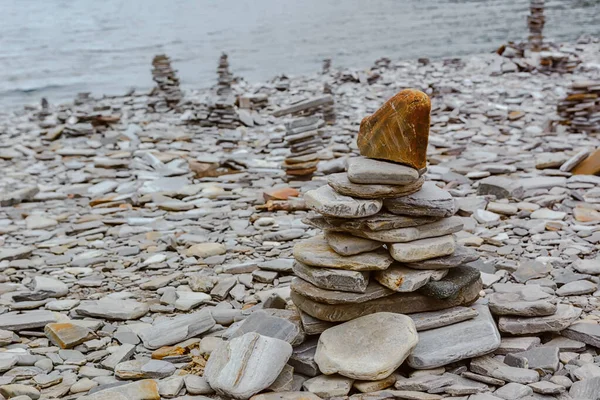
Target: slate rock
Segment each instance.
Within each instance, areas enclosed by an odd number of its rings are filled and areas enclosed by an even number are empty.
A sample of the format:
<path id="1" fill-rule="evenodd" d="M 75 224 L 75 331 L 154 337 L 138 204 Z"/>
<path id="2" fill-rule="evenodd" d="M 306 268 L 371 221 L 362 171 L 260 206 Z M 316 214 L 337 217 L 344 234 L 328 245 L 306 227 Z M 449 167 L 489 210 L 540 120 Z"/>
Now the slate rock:
<path id="1" fill-rule="evenodd" d="M 416 169 L 400 164 L 373 159 L 365 157 L 355 157 L 348 160 L 348 178 L 351 182 L 359 184 L 374 184 L 397 185 L 403 186 L 415 182 L 419 177 L 419 173 Z"/>
<path id="2" fill-rule="evenodd" d="M 420 293 L 433 298 L 442 299 L 451 298 L 456 296 L 466 288 L 480 281 L 480 272 L 475 268 L 468 266 L 461 266 L 449 270 L 445 277 L 436 281 L 430 281 L 420 289 Z"/>
<path id="3" fill-rule="evenodd" d="M 350 231 L 354 235 L 386 243 L 403 243 L 423 239 L 447 235 L 461 231 L 463 227 L 462 219 L 458 217 L 445 218 L 435 222 L 419 226 L 378 231 L 374 232 L 366 231 Z"/>
<path id="4" fill-rule="evenodd" d="M 163 319 L 155 323 L 151 326 L 141 331 L 139 335 L 143 342 L 145 347 L 149 349 L 157 349 L 163 346 L 172 345 L 198 335 L 207 331 L 214 327 L 216 323 L 208 309 L 203 310 L 190 314 L 179 315 L 171 319 Z"/>
<path id="5" fill-rule="evenodd" d="M 360 184 L 351 182 L 346 173 L 339 173 L 328 176 L 327 183 L 340 195 L 361 199 L 377 199 L 396 198 L 413 194 L 419 191 L 422 187 L 425 181 L 422 177 L 413 182 L 403 186 L 380 184 Z"/>
<path id="6" fill-rule="evenodd" d="M 478 315 L 478 311 L 471 307 L 462 307 L 458 306 L 443 310 L 426 312 L 410 314 L 409 316 L 413 321 L 418 332 L 454 324 L 474 318 Z"/>
<path id="7" fill-rule="evenodd" d="M 103 318 L 111 320 L 121 320 L 121 321 L 138 319 L 147 314 L 149 310 L 149 306 L 145 303 L 141 303 L 135 300 L 127 299 L 114 299 L 109 297 L 105 297 L 99 300 L 89 301 L 84 301 L 74 310 L 79 314 L 85 316 Z"/>
<path id="8" fill-rule="evenodd" d="M 328 184 L 317 189 L 309 191 L 303 196 L 307 206 L 317 212 L 326 216 L 344 218 L 357 218 L 366 217 L 378 213 L 382 207 L 382 200 L 366 200 L 356 199 L 351 197 L 338 194 Z"/>
<path id="9" fill-rule="evenodd" d="M 570 305 L 562 304 L 558 304 L 556 313 L 552 315 L 543 317 L 515 317 L 503 316 L 499 318 L 498 325 L 500 331 L 517 335 L 536 334 L 546 332 L 558 332 L 566 328 L 580 317 L 582 309 Z"/>
<path id="10" fill-rule="evenodd" d="M 294 264 L 294 274 L 300 278 L 311 283 L 316 286 L 322 289 L 344 291 L 358 293 L 364 293 L 367 289 L 369 281 L 369 273 L 362 271 L 352 271 L 336 269 L 332 269 L 319 267 L 310 267 L 302 263 L 296 261 Z"/>
<path id="11" fill-rule="evenodd" d="M 415 270 L 401 266 L 393 265 L 384 271 L 376 271 L 374 274 L 374 278 L 382 285 L 390 289 L 400 293 L 413 292 L 423 286 L 431 280 L 429 279 L 438 280 L 444 277 L 448 271 L 444 270 Z"/>
<path id="12" fill-rule="evenodd" d="M 571 339 L 585 343 L 596 348 L 600 348 L 600 325 L 596 322 L 588 321 L 580 321 L 582 322 L 577 322 L 571 325 L 561 332 L 561 335 Z"/>
<path id="13" fill-rule="evenodd" d="M 284 318 L 270 314 L 265 311 L 260 310 L 253 313 L 243 321 L 239 327 L 232 335 L 230 339 L 239 337 L 251 332 L 257 333 L 266 337 L 274 338 L 288 342 L 293 346 L 297 345 L 303 342 L 305 336 L 298 316 L 293 323 L 289 318 Z M 296 313 L 290 311 L 289 313 L 296 315 Z"/>
<path id="14" fill-rule="evenodd" d="M 348 256 L 367 252 L 375 250 L 381 247 L 382 243 L 374 240 L 358 237 L 344 233 L 336 232 L 329 232 L 325 231 L 325 238 L 330 247 L 337 253 L 343 256 Z"/>
<path id="15" fill-rule="evenodd" d="M 403 197 L 384 199 L 384 205 L 387 210 L 394 214 L 414 216 L 449 217 L 455 213 L 456 209 L 456 205 L 454 200 L 450 193 L 440 188 L 433 182 L 427 180 L 418 192 Z"/>
<path id="16" fill-rule="evenodd" d="M 456 243 L 453 235 L 447 235 L 445 236 L 423 239 L 405 243 L 394 243 L 389 246 L 389 250 L 392 257 L 397 261 L 404 263 L 411 263 L 434 258 L 451 255 L 455 251 Z"/>
<path id="17" fill-rule="evenodd" d="M 450 255 L 408 263 L 401 263 L 404 265 L 413 269 L 424 269 L 429 270 L 454 268 L 478 260 L 479 256 L 476 252 L 462 245 L 457 245 L 454 252 Z"/>
<path id="18" fill-rule="evenodd" d="M 538 316 L 545 316 L 554 314 L 557 308 L 555 296 L 552 295 L 540 289 L 529 287 L 534 285 L 527 285 L 518 291 L 507 293 L 494 293 L 489 296 L 489 305 L 490 309 L 494 315 L 507 315 L 531 317 Z"/>

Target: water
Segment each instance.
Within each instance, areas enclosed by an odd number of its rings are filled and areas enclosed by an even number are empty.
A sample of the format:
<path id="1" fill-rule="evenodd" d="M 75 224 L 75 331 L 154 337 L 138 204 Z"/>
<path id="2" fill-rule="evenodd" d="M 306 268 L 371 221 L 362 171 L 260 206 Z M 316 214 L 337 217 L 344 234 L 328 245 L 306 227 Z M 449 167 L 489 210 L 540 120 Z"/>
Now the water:
<path id="1" fill-rule="evenodd" d="M 132 87 L 145 89 L 152 86 L 150 71 L 152 55 L 165 51 L 173 60 L 184 87 L 209 87 L 215 83 L 218 57 L 221 51 L 228 51 L 232 72 L 251 81 L 267 80 L 281 73 L 294 75 L 319 71 L 323 58 L 332 58 L 334 66 L 366 67 L 382 56 L 398 59 L 413 59 L 419 57 L 446 57 L 491 51 L 509 40 L 523 40 L 527 37 L 526 19 L 530 0 L 193 0 L 0 0 L 0 107 L 12 106 L 38 101 L 43 96 L 55 101 L 71 99 L 77 92 L 89 91 L 95 94 L 120 94 Z M 600 35 L 600 0 L 547 0 L 545 36 L 561 41 L 573 40 L 585 33 Z"/>

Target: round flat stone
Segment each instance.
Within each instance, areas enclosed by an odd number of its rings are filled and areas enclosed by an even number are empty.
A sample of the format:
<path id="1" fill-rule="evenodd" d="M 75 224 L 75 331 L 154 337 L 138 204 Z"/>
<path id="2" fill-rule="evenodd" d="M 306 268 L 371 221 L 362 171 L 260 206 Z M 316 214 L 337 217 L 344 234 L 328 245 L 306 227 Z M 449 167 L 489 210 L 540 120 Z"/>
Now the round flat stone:
<path id="1" fill-rule="evenodd" d="M 322 372 L 328 375 L 337 373 L 350 378 L 365 380 L 377 380 L 386 378 L 394 372 L 405 360 L 418 342 L 418 336 L 414 323 L 410 317 L 401 314 L 385 313 L 377 313 L 362 317 L 328 329 L 321 334 L 315 355 L 315 360 Z"/>
<path id="2" fill-rule="evenodd" d="M 342 256 L 331 249 L 323 235 L 319 235 L 296 244 L 293 249 L 293 253 L 296 260 L 310 266 L 317 267 L 334 268 L 357 271 L 382 270 L 387 268 L 394 261 L 386 250 L 382 248 L 374 251 L 350 256 Z"/>
<path id="3" fill-rule="evenodd" d="M 392 198 L 404 196 L 412 194 L 420 190 L 424 183 L 424 178 L 420 178 L 413 182 L 403 186 L 394 185 L 372 184 L 359 184 L 351 182 L 348 178 L 346 173 L 331 174 L 328 178 L 328 183 L 338 194 L 366 199 L 375 199 Z"/>
<path id="4" fill-rule="evenodd" d="M 382 200 L 365 200 L 357 199 L 337 193 L 331 186 L 326 185 L 317 189 L 309 191 L 303 196 L 308 207 L 326 216 L 345 218 L 360 218 L 376 214 L 382 209 Z"/>
<path id="5" fill-rule="evenodd" d="M 419 177 L 419 173 L 416 169 L 400 164 L 363 157 L 356 157 L 348 159 L 348 178 L 352 183 L 363 184 L 406 185 L 417 181 Z"/>
<path id="6" fill-rule="evenodd" d="M 444 269 L 453 268 L 478 260 L 479 256 L 475 251 L 461 245 L 457 245 L 453 254 L 445 256 L 409 263 L 403 263 L 403 265 L 413 269 Z"/>

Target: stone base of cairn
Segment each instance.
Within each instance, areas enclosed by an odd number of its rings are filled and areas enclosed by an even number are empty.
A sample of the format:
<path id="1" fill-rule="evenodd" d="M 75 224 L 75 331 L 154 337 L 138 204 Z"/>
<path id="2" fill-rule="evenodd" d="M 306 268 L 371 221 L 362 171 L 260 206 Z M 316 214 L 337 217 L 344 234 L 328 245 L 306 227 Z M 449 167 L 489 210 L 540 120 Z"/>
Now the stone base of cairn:
<path id="1" fill-rule="evenodd" d="M 182 95 L 179 84 L 179 80 L 174 69 L 172 68 L 170 58 L 163 54 L 154 56 L 152 63 L 153 67 L 152 72 L 152 77 L 157 85 L 156 89 L 153 94 L 156 94 L 162 97 L 168 108 L 173 108 L 177 106 L 182 99 Z M 161 105 L 156 103 L 155 107 Z"/>
<path id="2" fill-rule="evenodd" d="M 561 124 L 568 126 L 571 131 L 579 133 L 584 132 L 590 134 L 600 133 L 600 80 L 595 81 L 584 81 L 574 82 L 567 97 L 558 104 L 557 111 L 561 119 Z"/>
<path id="3" fill-rule="evenodd" d="M 532 51 L 541 51 L 543 42 L 543 28 L 545 23 L 544 10 L 544 0 L 530 0 L 530 14 L 527 20 L 529 31 L 529 46 Z"/>
<path id="4" fill-rule="evenodd" d="M 317 165 L 319 161 L 318 152 L 323 149 L 324 145 L 321 128 L 325 125 L 324 121 L 317 117 L 308 117 L 304 118 L 300 118 L 286 124 L 286 134 L 284 140 L 289 147 L 291 152 L 290 156 L 286 158 L 283 164 L 283 168 L 288 176 L 296 178 L 309 178 L 317 169 Z"/>

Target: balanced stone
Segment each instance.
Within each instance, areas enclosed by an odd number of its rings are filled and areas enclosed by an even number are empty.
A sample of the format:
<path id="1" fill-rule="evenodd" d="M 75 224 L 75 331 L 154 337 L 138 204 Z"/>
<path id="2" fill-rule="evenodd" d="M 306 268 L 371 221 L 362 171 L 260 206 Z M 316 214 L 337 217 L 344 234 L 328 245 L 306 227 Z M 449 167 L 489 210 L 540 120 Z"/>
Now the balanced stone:
<path id="1" fill-rule="evenodd" d="M 541 317 L 510 317 L 506 316 L 500 317 L 498 324 L 500 331 L 517 335 L 534 334 L 545 332 L 557 332 L 566 328 L 578 319 L 582 312 L 580 308 L 564 304 L 558 304 L 556 313 L 552 315 Z"/>
<path id="2" fill-rule="evenodd" d="M 305 194 L 304 198 L 307 206 L 312 209 L 326 216 L 346 218 L 360 218 L 376 214 L 382 209 L 382 200 L 366 200 L 356 199 L 351 197 L 338 194 L 331 186 L 326 185 L 317 189 L 309 191 Z"/>
<path id="3" fill-rule="evenodd" d="M 243 321 L 239 328 L 231 335 L 231 339 L 242 336 L 247 333 L 252 332 L 257 333 L 263 336 L 282 340 L 288 342 L 293 346 L 302 343 L 305 337 L 297 313 L 290 311 L 289 312 L 295 314 L 297 319 L 294 322 L 287 318 L 271 315 L 265 311 L 260 310 L 253 313 Z M 281 311 L 288 311 L 286 310 L 278 310 Z"/>
<path id="4" fill-rule="evenodd" d="M 408 292 L 412 292 L 420 288 L 431 280 L 429 279 L 438 280 L 446 276 L 447 270 L 415 270 L 401 266 L 393 265 L 389 268 L 382 271 L 377 271 L 374 275 L 375 279 L 382 285 L 397 292 L 405 293 Z"/>
<path id="5" fill-rule="evenodd" d="M 423 239 L 405 243 L 394 243 L 389 246 L 391 256 L 396 260 L 400 262 L 410 263 L 448 255 L 452 254 L 455 250 L 456 245 L 453 235 L 447 235 L 445 236 Z"/>
<path id="6" fill-rule="evenodd" d="M 310 217 L 303 220 L 307 224 L 320 229 L 340 231 L 348 231 L 350 232 L 360 230 L 376 231 L 394 229 L 421 225 L 434 222 L 440 218 L 434 217 L 422 217 L 406 216 L 396 215 L 382 211 L 375 215 L 367 217 L 355 219 L 346 219 L 318 216 Z"/>
<path id="7" fill-rule="evenodd" d="M 465 287 L 456 297 L 442 300 L 426 296 L 418 292 L 406 293 L 399 293 L 368 301 L 358 303 L 338 304 L 327 304 L 310 299 L 300 294 L 292 287 L 291 298 L 297 307 L 311 316 L 325 321 L 336 322 L 346 321 L 363 316 L 379 312 L 388 312 L 406 314 L 439 310 L 456 306 L 463 306 L 472 304 L 478 297 L 483 285 L 478 281 L 468 287 Z M 356 295 L 347 293 L 345 295 Z"/>
<path id="8" fill-rule="evenodd" d="M 456 209 L 454 198 L 446 191 L 438 187 L 434 182 L 429 181 L 424 183 L 421 189 L 416 193 L 402 197 L 387 199 L 384 202 L 385 208 L 389 211 L 395 214 L 415 216 L 449 217 L 455 213 Z"/>
<path id="9" fill-rule="evenodd" d="M 546 316 L 554 314 L 557 308 L 556 304 L 556 300 L 554 296 L 538 288 L 528 287 L 532 285 L 527 285 L 520 290 L 515 292 L 505 293 L 494 293 L 489 296 L 489 306 L 493 314 L 498 315 L 507 315 L 533 317 L 534 316 Z"/>
<path id="10" fill-rule="evenodd" d="M 288 343 L 278 339 L 262 336 L 256 333 L 248 333 L 242 336 L 220 344 L 211 354 L 205 368 L 204 375 L 213 389 L 221 394 L 239 399 L 246 399 L 270 386 L 277 378 L 286 364 L 292 353 L 292 346 Z"/>
<path id="11" fill-rule="evenodd" d="M 438 367 L 468 358 L 477 357 L 491 352 L 500 346 L 501 338 L 493 318 L 487 306 L 482 304 L 477 304 L 473 307 L 478 313 L 477 317 L 463 322 L 419 333 L 419 342 L 408 358 L 408 364 L 414 369 L 428 369 Z"/>
<path id="12" fill-rule="evenodd" d="M 296 261 L 293 268 L 295 275 L 309 282 L 318 287 L 323 289 L 344 291 L 348 292 L 363 293 L 366 291 L 369 280 L 369 276 L 368 272 L 342 270 L 340 269 L 316 268 L 308 266 L 300 262 Z"/>
<path id="13" fill-rule="evenodd" d="M 379 248 L 383 245 L 378 241 L 364 238 L 360 238 L 352 235 L 336 232 L 329 232 L 325 231 L 325 238 L 330 247 L 337 253 L 343 256 L 348 256 L 368 252 Z"/>
<path id="14" fill-rule="evenodd" d="M 341 195 L 356 197 L 362 199 L 375 199 L 394 198 L 409 195 L 418 192 L 422 187 L 424 183 L 424 178 L 420 178 L 413 182 L 403 186 L 378 184 L 358 184 L 350 181 L 346 173 L 339 173 L 328 176 L 328 183 L 335 191 Z"/>
<path id="15" fill-rule="evenodd" d="M 454 268 L 477 260 L 480 256 L 476 252 L 464 246 L 458 245 L 452 255 L 445 256 L 409 263 L 403 263 L 403 265 L 413 269 L 445 269 Z"/>
<path id="16" fill-rule="evenodd" d="M 112 320 L 129 320 L 141 318 L 143 316 L 149 311 L 149 307 L 146 303 L 142 303 L 129 299 L 114 299 L 109 297 L 105 297 L 96 301 L 88 301 L 82 302 L 80 306 L 74 310 L 79 314 L 86 316 L 104 318 Z"/>
<path id="17" fill-rule="evenodd" d="M 460 306 L 442 310 L 411 314 L 409 315 L 415 324 L 417 330 L 418 332 L 454 324 L 474 318 L 478 315 L 478 311 L 471 307 L 465 307 Z"/>
<path id="18" fill-rule="evenodd" d="M 380 161 L 375 159 L 362 157 L 349 158 L 347 175 L 349 180 L 354 183 L 361 184 L 373 184 L 396 185 L 404 186 L 417 181 L 419 177 L 419 172 L 415 169 L 403 165 L 390 162 Z"/>
<path id="19" fill-rule="evenodd" d="M 295 292 L 302 296 L 317 302 L 329 304 L 361 303 L 391 295 L 395 292 L 387 288 L 372 280 L 368 284 L 364 292 L 355 292 L 343 291 L 339 289 L 323 289 L 313 284 L 298 277 L 292 278 L 291 288 L 292 292 Z"/>
<path id="20" fill-rule="evenodd" d="M 352 320 L 326 330 L 320 337 L 315 356 L 315 360 L 322 372 L 328 375 L 338 373 L 349 378 L 365 380 L 377 380 L 387 378 L 402 364 L 419 340 L 414 323 L 408 316 L 389 313 L 377 313 Z"/>
<path id="21" fill-rule="evenodd" d="M 382 230 L 374 232 L 366 231 L 361 231 L 351 232 L 355 235 L 385 243 L 403 243 L 423 239 L 447 235 L 461 231 L 463 228 L 463 223 L 460 217 L 445 218 L 435 222 L 419 226 L 394 229 L 386 230 Z"/>
<path id="22" fill-rule="evenodd" d="M 307 240 L 298 243 L 294 246 L 293 253 L 296 260 L 301 262 L 310 266 L 351 270 L 357 271 L 380 270 L 386 269 L 393 261 L 388 252 L 383 248 L 375 251 L 349 256 L 342 256 L 331 249 L 323 235 L 319 235 Z"/>
<path id="23" fill-rule="evenodd" d="M 480 272 L 475 268 L 464 265 L 449 270 L 446 276 L 442 279 L 436 281 L 431 280 L 420 289 L 421 294 L 439 299 L 445 299 L 455 297 L 466 288 L 480 281 Z"/>
<path id="24" fill-rule="evenodd" d="M 426 155 L 429 133 L 431 103 L 429 97 L 423 92 L 412 89 L 407 89 L 398 93 L 388 101 L 372 115 L 363 119 L 360 126 L 357 143 L 361 155 L 371 158 L 393 161 L 405 164 L 418 170 L 426 167 Z"/>
<path id="25" fill-rule="evenodd" d="M 49 339 L 56 345 L 63 349 L 71 348 L 96 337 L 92 331 L 85 327 L 70 323 L 50 323 L 45 326 L 44 332 Z"/>

